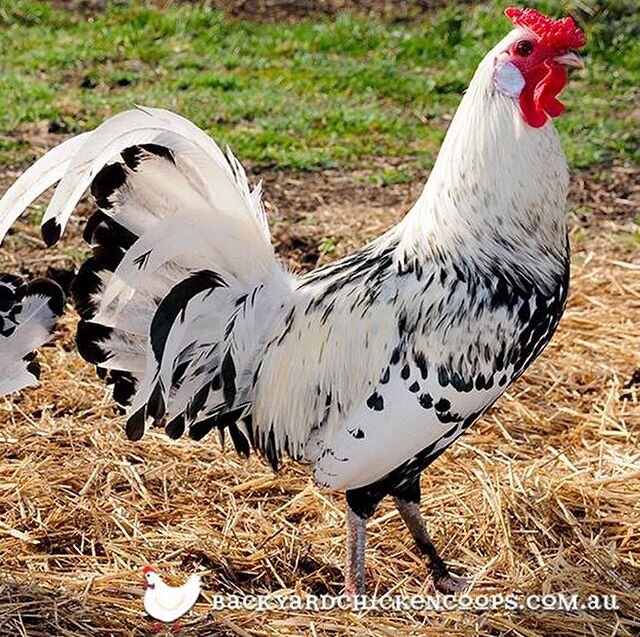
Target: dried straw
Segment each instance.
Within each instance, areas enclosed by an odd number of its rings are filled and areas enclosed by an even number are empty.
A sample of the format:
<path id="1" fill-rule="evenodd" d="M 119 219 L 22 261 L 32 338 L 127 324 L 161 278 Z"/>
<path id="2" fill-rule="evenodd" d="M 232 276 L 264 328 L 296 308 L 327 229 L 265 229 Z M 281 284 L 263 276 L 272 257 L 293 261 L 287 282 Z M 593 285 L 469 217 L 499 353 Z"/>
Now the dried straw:
<path id="1" fill-rule="evenodd" d="M 2 454 L 0 465 L 0 635 L 141 635 L 149 626 L 142 610 L 141 566 L 151 562 L 174 583 L 196 569 L 202 574 L 205 594 L 185 622 L 184 635 L 598 635 L 637 635 L 640 628 L 640 452 L 637 445 L 640 426 L 640 259 L 615 236 L 624 227 L 620 221 L 574 232 L 575 251 L 571 301 L 556 338 L 539 361 L 477 426 L 423 475 L 424 508 L 433 537 L 455 572 L 469 576 L 474 594 L 606 593 L 618 596 L 618 612 L 467 611 L 267 612 L 234 610 L 210 611 L 212 594 L 340 593 L 345 555 L 342 496 L 318 491 L 302 468 L 290 463 L 276 476 L 257 457 L 243 462 L 230 451 L 222 452 L 215 440 L 173 442 L 153 433 L 139 443 L 128 443 L 103 385 L 72 349 L 74 316 L 63 320 L 57 345 L 44 351 L 41 387 L 0 402 Z M 397 514 L 386 501 L 368 527 L 367 572 L 369 593 L 433 594 L 431 583 Z"/>

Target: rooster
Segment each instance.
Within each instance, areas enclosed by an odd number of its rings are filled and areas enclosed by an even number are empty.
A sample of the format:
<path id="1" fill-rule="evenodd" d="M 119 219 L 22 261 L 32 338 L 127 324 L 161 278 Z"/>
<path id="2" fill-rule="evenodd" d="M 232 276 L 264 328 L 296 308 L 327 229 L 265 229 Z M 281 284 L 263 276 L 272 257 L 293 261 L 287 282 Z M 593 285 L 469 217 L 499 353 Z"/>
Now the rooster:
<path id="1" fill-rule="evenodd" d="M 63 294 L 59 286 L 50 280 L 36 279 L 27 285 L 20 277 L 8 274 L 0 274 L 0 396 L 14 392 L 26 386 L 32 385 L 39 379 L 40 369 L 34 350 L 49 339 L 57 319 L 63 313 Z"/>
<path id="2" fill-rule="evenodd" d="M 59 180 L 43 220 L 42 235 L 49 247 L 57 242 L 79 199 L 89 185 L 98 209 L 88 221 L 83 236 L 94 252 L 79 271 L 72 290 L 80 321 L 77 334 L 78 350 L 114 388 L 114 399 L 127 409 L 126 434 L 138 441 L 151 426 L 160 426 L 175 440 L 186 432 L 197 441 L 215 429 L 222 439 L 227 433 L 240 455 L 256 449 L 276 470 L 283 455 L 310 466 L 318 486 L 346 492 L 347 558 L 344 590 L 350 597 L 364 592 L 365 523 L 385 496 L 391 496 L 441 592 L 459 589 L 433 544 L 420 511 L 420 473 L 483 415 L 543 350 L 558 325 L 567 298 L 569 259 L 565 209 L 569 172 L 552 120 L 565 108 L 557 98 L 567 82 L 567 68 L 582 65 L 574 50 L 585 45 L 584 35 L 569 17 L 556 21 L 531 9 L 507 9 L 515 28 L 483 58 L 450 126 L 435 165 L 419 199 L 399 224 L 352 255 L 299 277 L 289 272 L 275 258 L 259 187 L 250 190 L 242 165 L 190 121 L 165 110 L 141 107 L 114 116 L 93 131 L 68 140 L 41 158 L 13 185 L 0 203 L 0 237 L 30 202 Z"/>

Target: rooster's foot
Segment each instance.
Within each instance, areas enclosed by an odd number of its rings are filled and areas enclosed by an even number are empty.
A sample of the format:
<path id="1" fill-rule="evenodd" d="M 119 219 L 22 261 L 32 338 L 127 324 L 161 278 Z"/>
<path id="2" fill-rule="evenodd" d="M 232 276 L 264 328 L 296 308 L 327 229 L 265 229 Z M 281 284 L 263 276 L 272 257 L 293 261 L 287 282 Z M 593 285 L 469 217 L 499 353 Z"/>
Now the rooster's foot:
<path id="1" fill-rule="evenodd" d="M 436 590 L 444 594 L 453 594 L 461 592 L 468 587 L 469 583 L 466 579 L 454 577 L 446 571 L 443 573 L 433 574 L 433 580 L 434 586 Z"/>

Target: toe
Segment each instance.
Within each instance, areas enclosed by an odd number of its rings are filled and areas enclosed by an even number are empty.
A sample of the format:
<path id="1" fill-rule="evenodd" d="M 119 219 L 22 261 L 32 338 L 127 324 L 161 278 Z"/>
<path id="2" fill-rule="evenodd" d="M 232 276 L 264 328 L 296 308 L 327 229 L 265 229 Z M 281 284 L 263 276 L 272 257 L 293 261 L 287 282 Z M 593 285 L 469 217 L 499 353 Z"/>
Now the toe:
<path id="1" fill-rule="evenodd" d="M 466 579 L 454 577 L 451 574 L 447 573 L 434 577 L 434 585 L 437 591 L 446 594 L 452 594 L 461 592 L 468 588 L 469 583 Z"/>

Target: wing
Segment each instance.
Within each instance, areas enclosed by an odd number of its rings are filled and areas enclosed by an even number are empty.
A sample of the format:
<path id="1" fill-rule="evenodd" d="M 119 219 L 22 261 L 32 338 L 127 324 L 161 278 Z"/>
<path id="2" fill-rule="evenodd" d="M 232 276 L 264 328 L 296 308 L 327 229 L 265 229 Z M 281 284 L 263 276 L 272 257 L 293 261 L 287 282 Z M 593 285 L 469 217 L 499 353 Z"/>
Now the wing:
<path id="1" fill-rule="evenodd" d="M 537 290 L 521 288 L 498 276 L 489 278 L 462 264 L 450 264 L 421 272 L 419 284 L 398 280 L 398 296 L 396 303 L 397 336 L 393 350 L 375 388 L 363 397 L 337 428 L 313 433 L 308 442 L 308 454 L 316 457 L 314 471 L 317 483 L 335 489 L 354 489 L 372 484 L 408 462 L 419 460 L 425 464 L 445 449 L 489 408 L 542 350 L 557 327 L 566 298 L 566 280 L 549 295 Z"/>
<path id="2" fill-rule="evenodd" d="M 320 485 L 334 489 L 353 489 L 368 485 L 382 478 L 420 452 L 424 456 L 436 455 L 463 433 L 504 391 L 507 375 L 502 385 L 496 382 L 476 387 L 473 378 L 461 379 L 458 389 L 445 381 L 439 367 L 429 363 L 421 352 L 399 354 L 399 344 L 374 391 L 354 409 L 344 424 L 331 439 L 322 441 L 320 457 L 314 467 L 314 477 Z M 312 438 L 310 444 L 319 445 Z"/>

